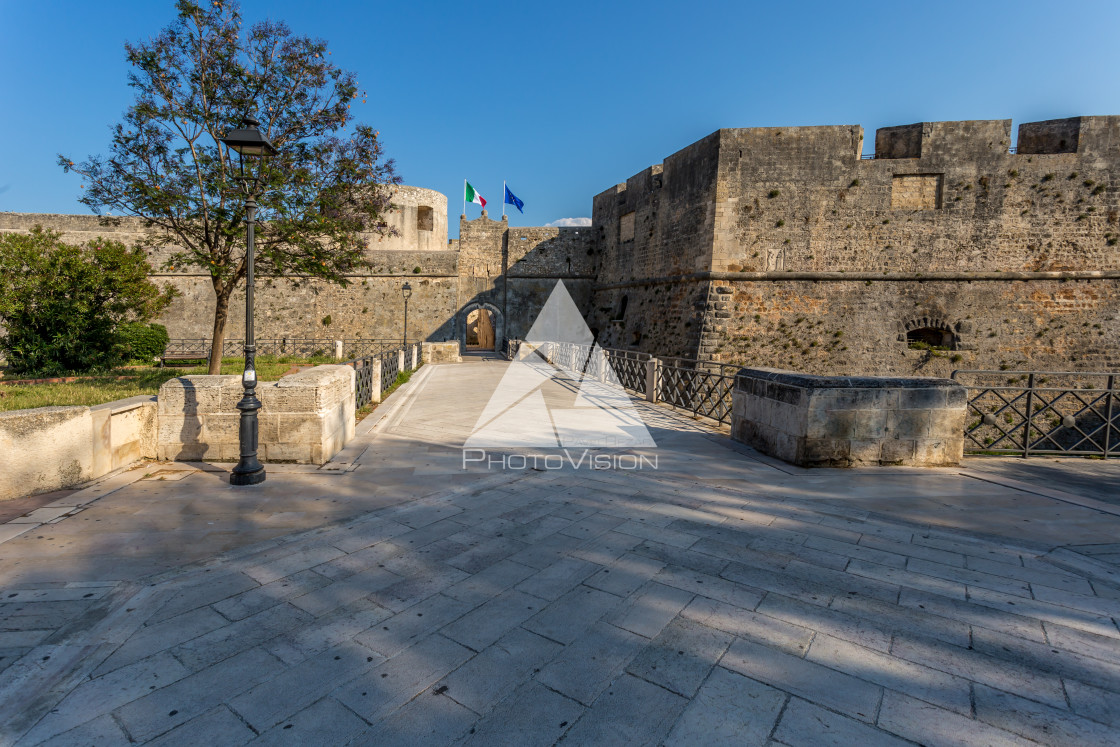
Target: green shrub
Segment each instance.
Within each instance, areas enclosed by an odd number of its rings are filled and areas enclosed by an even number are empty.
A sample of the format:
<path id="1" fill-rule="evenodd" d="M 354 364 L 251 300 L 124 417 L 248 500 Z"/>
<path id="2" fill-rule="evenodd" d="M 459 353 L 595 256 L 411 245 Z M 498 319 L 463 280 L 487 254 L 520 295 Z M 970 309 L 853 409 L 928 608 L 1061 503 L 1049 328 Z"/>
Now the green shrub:
<path id="1" fill-rule="evenodd" d="M 119 242 L 99 238 L 80 246 L 61 242 L 59 233 L 36 226 L 28 233 L 0 234 L 0 321 L 7 331 L 0 339 L 0 347 L 14 373 L 50 375 L 107 368 L 120 362 L 123 350 L 118 330 L 126 322 L 144 322 L 156 316 L 176 294 L 169 286 L 161 289 L 148 280 L 149 268 L 143 249 L 129 248 Z"/>
<path id="2" fill-rule="evenodd" d="M 161 356 L 170 339 L 166 329 L 163 325 L 154 323 L 146 324 L 135 322 L 124 324 L 119 327 L 117 333 L 118 339 L 122 347 L 122 354 L 125 359 L 149 362 Z"/>

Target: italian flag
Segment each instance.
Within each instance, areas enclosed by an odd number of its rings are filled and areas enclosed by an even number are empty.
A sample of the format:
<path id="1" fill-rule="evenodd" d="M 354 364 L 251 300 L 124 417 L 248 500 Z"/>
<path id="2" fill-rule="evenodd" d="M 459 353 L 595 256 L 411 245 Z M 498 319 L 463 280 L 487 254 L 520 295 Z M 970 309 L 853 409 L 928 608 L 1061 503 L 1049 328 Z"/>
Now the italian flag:
<path id="1" fill-rule="evenodd" d="M 466 202 L 478 204 L 485 209 L 487 202 L 467 181 L 465 184 L 465 198 Z"/>

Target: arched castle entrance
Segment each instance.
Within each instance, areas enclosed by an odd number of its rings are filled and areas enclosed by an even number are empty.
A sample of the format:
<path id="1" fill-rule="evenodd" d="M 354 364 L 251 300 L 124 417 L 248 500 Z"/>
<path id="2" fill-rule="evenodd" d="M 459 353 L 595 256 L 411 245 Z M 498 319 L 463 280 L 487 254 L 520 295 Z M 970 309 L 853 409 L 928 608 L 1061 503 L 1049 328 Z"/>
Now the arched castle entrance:
<path id="1" fill-rule="evenodd" d="M 504 317 L 496 306 L 485 302 L 467 304 L 456 317 L 456 335 L 462 350 L 492 350 L 500 353 L 504 347 L 505 339 Z"/>

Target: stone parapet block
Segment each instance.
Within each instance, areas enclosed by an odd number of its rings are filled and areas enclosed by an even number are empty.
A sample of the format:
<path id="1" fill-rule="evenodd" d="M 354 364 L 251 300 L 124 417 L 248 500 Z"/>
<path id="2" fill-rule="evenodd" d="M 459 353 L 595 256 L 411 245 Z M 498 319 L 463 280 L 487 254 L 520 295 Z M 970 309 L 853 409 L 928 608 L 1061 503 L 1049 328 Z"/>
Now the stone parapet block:
<path id="1" fill-rule="evenodd" d="M 326 463 L 353 437 L 355 428 L 355 370 L 347 365 L 323 365 L 284 377 L 278 381 L 258 383 L 256 393 L 262 404 L 258 414 L 258 456 L 264 462 Z M 214 461 L 237 461 L 240 455 L 239 442 L 240 414 L 236 406 L 244 394 L 239 376 L 189 376 L 170 380 L 161 387 L 159 401 L 158 458 L 162 460 L 194 461 L 202 459 Z"/>
<path id="2" fill-rule="evenodd" d="M 876 465 L 947 466 L 958 464 L 962 456 L 968 391 L 955 381 L 944 379 L 886 377 L 844 377 L 816 376 L 774 369 L 744 368 L 738 374 L 732 402 L 732 436 L 768 454 L 801 466 L 847 466 Z"/>
<path id="3" fill-rule="evenodd" d="M 455 341 L 449 342 L 422 342 L 423 354 L 423 360 L 427 363 L 462 363 L 459 343 Z"/>
<path id="4" fill-rule="evenodd" d="M 155 397 L 139 396 L 91 407 L 77 406 L 40 408 L 0 412 L 0 501 L 73 486 L 98 478 L 141 459 L 155 457 L 157 452 L 157 413 Z"/>

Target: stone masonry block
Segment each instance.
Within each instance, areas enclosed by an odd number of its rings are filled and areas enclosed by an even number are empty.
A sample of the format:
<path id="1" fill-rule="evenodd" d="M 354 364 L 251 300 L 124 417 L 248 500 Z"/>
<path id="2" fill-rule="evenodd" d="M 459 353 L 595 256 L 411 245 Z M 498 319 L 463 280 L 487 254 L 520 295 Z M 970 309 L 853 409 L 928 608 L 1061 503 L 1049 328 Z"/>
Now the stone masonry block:
<path id="1" fill-rule="evenodd" d="M 240 412 L 232 414 L 220 413 L 208 413 L 202 416 L 202 426 L 198 435 L 201 441 L 212 443 L 237 442 L 239 438 Z"/>
<path id="2" fill-rule="evenodd" d="M 276 440 L 282 443 L 309 443 L 321 441 L 325 430 L 323 420 L 309 413 L 299 413 L 297 414 L 279 414 L 275 416 L 278 421 L 278 436 Z"/>
<path id="3" fill-rule="evenodd" d="M 167 461 L 200 461 L 209 458 L 221 458 L 218 446 L 195 442 L 189 443 L 161 442 L 159 449 L 160 459 Z"/>
<path id="4" fill-rule="evenodd" d="M 283 412 L 292 413 L 313 413 L 318 411 L 318 403 L 315 389 L 308 387 L 285 387 L 284 389 L 268 388 L 258 388 L 258 396 L 262 401 L 264 409 L 277 413 Z"/>
<path id="5" fill-rule="evenodd" d="M 220 411 L 222 404 L 221 397 L 223 387 L 233 384 L 240 388 L 240 376 L 205 376 L 197 375 L 171 379 L 161 385 L 157 401 L 160 415 L 178 413 Z"/>
<path id="6" fill-rule="evenodd" d="M 240 457 L 240 446 L 239 442 L 224 442 L 211 445 L 212 449 L 216 449 L 216 455 L 209 458 L 223 461 L 239 461 Z"/>
<path id="7" fill-rule="evenodd" d="M 810 407 L 831 410 L 852 409 L 856 410 L 873 409 L 891 409 L 897 406 L 898 396 L 898 391 L 893 389 L 875 388 L 861 388 L 857 389 L 834 389 L 814 390 L 811 395 L 812 403 Z"/>
<path id="8" fill-rule="evenodd" d="M 314 463 L 312 456 L 313 444 L 289 443 L 271 443 L 262 445 L 263 458 L 268 461 L 279 462 Z"/>
<path id="9" fill-rule="evenodd" d="M 853 465 L 874 465 L 879 463 L 882 449 L 882 441 L 877 439 L 869 440 L 852 440 L 849 445 L 849 458 Z"/>
<path id="10" fill-rule="evenodd" d="M 966 388 L 962 386 L 955 386 L 945 390 L 946 405 L 951 408 L 964 408 L 967 406 L 968 392 Z"/>
<path id="11" fill-rule="evenodd" d="M 960 437 L 964 432 L 967 415 L 966 407 L 962 404 L 958 407 L 929 410 L 929 426 L 928 435 L 933 438 L 952 439 Z"/>
<path id="12" fill-rule="evenodd" d="M 906 410 L 891 410 L 887 412 L 885 432 L 893 438 L 912 439 L 925 437 L 929 434 L 932 415 L 934 411 L 926 409 L 908 409 Z"/>
<path id="13" fill-rule="evenodd" d="M 899 398 L 899 409 L 920 409 L 941 408 L 947 406 L 946 395 L 946 389 L 938 387 L 932 388 L 912 389 L 901 390 Z"/>
<path id="14" fill-rule="evenodd" d="M 458 342 L 422 342 L 422 354 L 425 362 L 434 364 L 447 363 L 461 363 L 460 347 Z M 521 352 L 526 355 L 531 353 L 527 343 L 523 343 Z"/>
<path id="15" fill-rule="evenodd" d="M 798 455 L 797 463 L 809 466 L 846 466 L 850 459 L 851 442 L 846 439 L 816 438 L 807 438 L 802 440 L 802 447 Z"/>
<path id="16" fill-rule="evenodd" d="M 904 465 L 913 464 L 916 450 L 916 440 L 910 439 L 887 439 L 882 442 L 880 464 L 895 464 Z"/>
<path id="17" fill-rule="evenodd" d="M 258 414 L 258 437 L 261 442 L 270 442 L 283 440 L 281 433 L 279 429 L 280 415 L 270 412 L 266 412 L 262 409 Z"/>
<path id="18" fill-rule="evenodd" d="M 806 434 L 811 437 L 841 439 L 858 439 L 881 438 L 885 435 L 886 421 L 886 412 L 882 410 L 869 409 L 865 410 L 829 410 L 824 412 L 822 418 L 816 413 L 812 414 L 821 425 L 820 430 L 811 430 Z"/>
<path id="19" fill-rule="evenodd" d="M 964 440 L 962 434 L 955 437 L 943 439 L 918 439 L 915 444 L 914 464 L 918 466 L 955 466 L 959 464 L 963 456 Z"/>
<path id="20" fill-rule="evenodd" d="M 197 415 L 177 415 L 169 413 L 159 417 L 158 440 L 160 444 L 167 443 L 187 443 L 199 440 L 202 430 L 202 419 Z"/>

